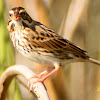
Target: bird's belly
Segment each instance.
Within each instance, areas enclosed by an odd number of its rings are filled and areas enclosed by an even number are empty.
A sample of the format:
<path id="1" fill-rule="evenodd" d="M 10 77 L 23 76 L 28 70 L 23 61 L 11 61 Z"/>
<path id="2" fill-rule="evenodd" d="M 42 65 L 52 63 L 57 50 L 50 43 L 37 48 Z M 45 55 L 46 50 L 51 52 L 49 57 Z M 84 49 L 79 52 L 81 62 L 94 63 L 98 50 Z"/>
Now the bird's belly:
<path id="1" fill-rule="evenodd" d="M 53 66 L 53 61 L 55 61 L 51 59 L 47 56 L 44 56 L 39 54 L 36 52 L 26 51 L 28 50 L 23 49 L 19 48 L 21 49 L 17 48 L 20 53 L 24 56 L 33 61 L 43 65 L 49 66 Z"/>
<path id="2" fill-rule="evenodd" d="M 20 53 L 29 59 L 40 64 L 47 66 L 55 66 L 53 65 L 55 62 L 60 63 L 63 65 L 65 65 L 69 63 L 78 62 L 82 62 L 85 60 L 83 59 L 77 59 L 79 58 L 73 59 L 63 59 L 63 60 L 52 57 L 45 55 L 38 54 L 38 53 L 33 51 L 33 52 L 26 50 L 23 48 L 17 48 Z"/>

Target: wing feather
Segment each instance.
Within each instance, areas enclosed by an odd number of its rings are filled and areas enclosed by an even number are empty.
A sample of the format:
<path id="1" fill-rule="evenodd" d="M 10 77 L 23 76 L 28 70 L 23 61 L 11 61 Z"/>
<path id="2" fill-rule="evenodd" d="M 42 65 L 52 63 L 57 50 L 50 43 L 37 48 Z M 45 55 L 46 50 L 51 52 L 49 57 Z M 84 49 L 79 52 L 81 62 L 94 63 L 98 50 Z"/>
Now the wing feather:
<path id="1" fill-rule="evenodd" d="M 38 24 L 36 25 L 35 23 L 34 28 L 35 29 L 31 30 L 32 28 L 31 29 L 26 27 L 26 30 L 30 30 L 30 34 L 27 34 L 27 39 L 28 37 L 30 42 L 33 46 L 35 43 L 35 48 L 37 49 L 41 49 L 41 48 L 45 50 L 55 51 L 56 49 L 56 51 L 58 50 L 62 51 L 60 50 L 64 51 L 62 50 L 66 51 L 64 50 L 71 52 L 73 55 L 74 53 L 79 54 L 85 56 L 86 56 L 86 51 L 85 51 L 80 48 L 76 46 L 72 43 L 66 39 L 65 39 L 57 34 L 53 31 L 49 29 L 45 26 L 42 24 Z"/>

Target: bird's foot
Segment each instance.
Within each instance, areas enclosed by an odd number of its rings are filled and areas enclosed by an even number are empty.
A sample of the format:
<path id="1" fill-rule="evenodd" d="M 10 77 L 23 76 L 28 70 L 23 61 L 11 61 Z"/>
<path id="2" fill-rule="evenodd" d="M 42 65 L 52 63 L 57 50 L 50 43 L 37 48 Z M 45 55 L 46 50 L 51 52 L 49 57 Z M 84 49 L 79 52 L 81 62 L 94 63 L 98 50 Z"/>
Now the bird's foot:
<path id="1" fill-rule="evenodd" d="M 35 75 L 29 79 L 28 84 L 29 90 L 32 90 L 34 84 L 39 82 L 43 83 L 44 82 L 44 78 L 43 80 L 39 75 Z"/>
<path id="2" fill-rule="evenodd" d="M 45 80 L 59 69 L 60 68 L 57 69 L 53 67 L 51 68 L 50 69 L 43 72 L 37 75 L 35 75 L 29 79 L 28 84 L 29 89 L 32 90 L 34 84 L 39 82 L 44 83 Z M 50 72 L 48 71 L 53 70 Z"/>

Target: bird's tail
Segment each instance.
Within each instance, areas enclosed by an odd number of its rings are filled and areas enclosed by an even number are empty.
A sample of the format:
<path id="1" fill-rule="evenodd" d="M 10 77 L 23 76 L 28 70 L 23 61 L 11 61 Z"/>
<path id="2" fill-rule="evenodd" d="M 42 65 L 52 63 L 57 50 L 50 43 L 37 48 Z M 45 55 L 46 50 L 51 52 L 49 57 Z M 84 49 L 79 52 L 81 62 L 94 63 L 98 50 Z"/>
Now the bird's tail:
<path id="1" fill-rule="evenodd" d="M 95 64 L 100 65 L 100 61 L 96 60 L 92 58 L 89 58 L 89 60 L 90 62 Z"/>

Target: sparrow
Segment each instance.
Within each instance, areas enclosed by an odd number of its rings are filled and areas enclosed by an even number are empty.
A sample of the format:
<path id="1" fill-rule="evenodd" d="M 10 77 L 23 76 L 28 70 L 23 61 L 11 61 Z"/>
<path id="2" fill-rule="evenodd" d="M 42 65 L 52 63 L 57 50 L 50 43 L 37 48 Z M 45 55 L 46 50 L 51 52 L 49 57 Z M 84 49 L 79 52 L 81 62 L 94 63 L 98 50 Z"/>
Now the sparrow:
<path id="1" fill-rule="evenodd" d="M 7 26 L 10 36 L 12 42 L 15 48 L 23 55 L 29 59 L 40 64 L 44 65 L 48 67 L 52 66 L 54 66 L 50 68 L 39 74 L 34 76 L 30 79 L 29 80 L 29 86 L 31 90 L 34 84 L 38 82 L 42 82 L 58 70 L 63 66 L 69 63 L 78 62 L 86 62 L 86 61 L 100 65 L 100 62 L 88 56 L 86 51 L 83 50 L 69 41 L 69 40 L 63 38 L 63 37 L 56 33 L 52 30 L 41 23 L 37 21 L 33 20 L 23 7 L 13 7 L 9 12 L 9 16 L 7 24 Z M 34 80 L 34 78 L 39 78 L 36 80 Z M 31 87 L 30 85 L 31 83 Z"/>

